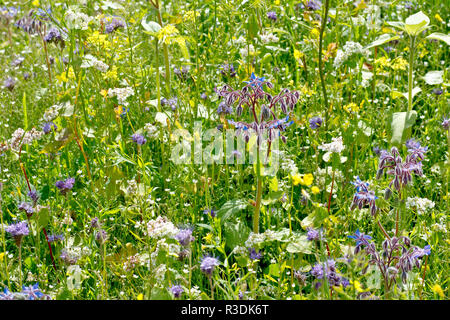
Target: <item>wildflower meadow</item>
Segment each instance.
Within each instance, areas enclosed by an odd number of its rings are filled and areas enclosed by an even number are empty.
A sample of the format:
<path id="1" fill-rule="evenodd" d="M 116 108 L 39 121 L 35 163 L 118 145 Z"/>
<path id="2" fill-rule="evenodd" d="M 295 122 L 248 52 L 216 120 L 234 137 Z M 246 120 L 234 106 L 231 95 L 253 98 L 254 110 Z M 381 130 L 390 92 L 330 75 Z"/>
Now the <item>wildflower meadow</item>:
<path id="1" fill-rule="evenodd" d="M 447 300 L 449 296 L 449 219 L 450 201 L 449 6 L 447 1 L 315 0 L 76 0 L 0 1 L 0 300 Z"/>

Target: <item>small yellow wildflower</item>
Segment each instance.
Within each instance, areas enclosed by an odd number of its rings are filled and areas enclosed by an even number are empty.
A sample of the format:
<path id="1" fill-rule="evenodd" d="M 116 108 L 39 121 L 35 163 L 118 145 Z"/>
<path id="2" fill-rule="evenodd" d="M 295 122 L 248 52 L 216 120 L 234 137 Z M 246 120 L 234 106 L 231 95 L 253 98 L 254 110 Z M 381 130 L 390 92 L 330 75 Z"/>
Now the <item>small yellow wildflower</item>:
<path id="1" fill-rule="evenodd" d="M 304 55 L 303 53 L 296 49 L 294 49 L 294 58 L 297 60 L 301 59 Z"/>
<path id="2" fill-rule="evenodd" d="M 40 1 L 38 0 L 34 0 L 32 3 L 33 6 L 38 7 L 39 7 L 40 3 Z"/>
<path id="3" fill-rule="evenodd" d="M 212 233 L 208 233 L 205 237 L 202 238 L 204 239 L 206 243 L 211 244 L 212 244 L 213 240 L 213 235 Z"/>
<path id="4" fill-rule="evenodd" d="M 3 260 L 5 253 L 3 252 L 1 253 L 0 254 L 0 261 L 4 261 Z"/>
<path id="5" fill-rule="evenodd" d="M 386 57 L 384 56 L 380 58 L 375 60 L 375 62 L 376 66 L 382 70 L 384 70 L 390 67 L 391 67 L 391 65 L 389 59 Z"/>
<path id="6" fill-rule="evenodd" d="M 360 109 L 360 107 L 356 104 L 352 102 L 353 103 L 350 103 L 344 106 L 343 107 L 344 110 L 349 113 L 357 113 Z"/>
<path id="7" fill-rule="evenodd" d="M 437 14 L 434 16 L 439 22 L 443 23 L 443 19 L 441 18 L 439 14 Z"/>
<path id="8" fill-rule="evenodd" d="M 173 25 L 169 24 L 159 30 L 157 34 L 158 40 L 162 40 L 165 44 L 169 44 L 170 42 L 170 38 L 176 34 L 180 33 L 179 32 L 179 30 Z"/>
<path id="9" fill-rule="evenodd" d="M 313 28 L 310 33 L 311 37 L 311 38 L 318 39 L 320 35 L 320 32 L 318 28 Z"/>
<path id="10" fill-rule="evenodd" d="M 391 62 L 391 68 L 394 70 L 406 70 L 406 67 L 409 65 L 407 61 L 404 59 L 400 57 L 399 57 L 395 59 Z"/>
<path id="11" fill-rule="evenodd" d="M 118 78 L 118 70 L 117 66 L 112 66 L 103 76 L 104 79 L 107 80 L 117 80 Z"/>
<path id="12" fill-rule="evenodd" d="M 311 188 L 311 192 L 315 195 L 319 193 L 320 193 L 320 189 L 316 186 L 314 186 Z"/>
<path id="13" fill-rule="evenodd" d="M 439 284 L 435 284 L 432 288 L 432 291 L 436 293 L 442 298 L 446 297 L 445 296 L 442 288 Z"/>
<path id="14" fill-rule="evenodd" d="M 137 300 L 143 300 L 143 294 L 142 293 L 137 296 Z"/>
<path id="15" fill-rule="evenodd" d="M 183 17 L 183 21 L 187 22 L 187 21 L 191 22 L 195 21 L 195 18 L 200 16 L 200 13 L 196 11 L 190 10 L 185 13 Z"/>
<path id="16" fill-rule="evenodd" d="M 309 174 L 301 175 L 297 174 L 293 176 L 292 177 L 293 182 L 294 186 L 298 185 L 299 184 L 306 186 L 310 186 L 313 182 L 314 178 L 312 174 L 308 173 Z"/>

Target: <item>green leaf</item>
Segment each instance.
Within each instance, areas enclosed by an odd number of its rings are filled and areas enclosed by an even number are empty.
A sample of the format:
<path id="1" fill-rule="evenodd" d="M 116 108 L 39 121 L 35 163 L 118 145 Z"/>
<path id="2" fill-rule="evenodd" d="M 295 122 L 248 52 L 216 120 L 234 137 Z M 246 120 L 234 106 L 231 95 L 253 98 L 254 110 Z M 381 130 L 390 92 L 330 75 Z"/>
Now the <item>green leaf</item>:
<path id="1" fill-rule="evenodd" d="M 287 251 L 291 253 L 298 253 L 311 254 L 312 252 L 312 242 L 308 240 L 306 235 L 302 234 L 304 235 L 298 235 L 293 237 L 290 243 L 287 245 L 286 250 Z"/>
<path id="2" fill-rule="evenodd" d="M 149 33 L 153 35 L 157 35 L 155 34 L 158 33 L 161 28 L 161 27 L 157 22 L 153 21 L 151 21 L 147 22 L 146 19 L 142 19 L 141 24 L 145 30 Z"/>
<path id="3" fill-rule="evenodd" d="M 272 276 L 278 277 L 280 276 L 280 272 L 279 265 L 277 264 L 272 264 L 270 265 L 269 266 L 269 275 Z"/>
<path id="4" fill-rule="evenodd" d="M 382 45 L 393 40 L 399 39 L 400 37 L 396 35 L 394 36 L 392 36 L 388 34 L 383 34 L 374 41 L 365 47 L 364 50 L 365 50 L 378 46 Z"/>
<path id="5" fill-rule="evenodd" d="M 398 112 L 393 114 L 392 119 L 391 125 L 392 133 L 391 144 L 400 144 L 403 142 L 405 129 L 409 128 L 413 126 L 416 120 L 417 116 L 417 112 L 413 110 L 409 112 Z"/>
<path id="6" fill-rule="evenodd" d="M 163 288 L 153 287 L 151 291 L 151 295 L 150 300 L 172 300 L 172 298 L 167 289 Z"/>
<path id="7" fill-rule="evenodd" d="M 450 45 L 450 35 L 448 35 L 441 33 L 433 33 L 429 35 L 425 38 L 440 40 L 443 41 L 448 45 Z"/>
<path id="8" fill-rule="evenodd" d="M 405 29 L 405 25 L 404 22 L 396 21 L 392 22 L 385 22 L 389 25 L 400 29 L 406 31 Z"/>
<path id="9" fill-rule="evenodd" d="M 444 71 L 431 71 L 427 73 L 423 78 L 426 83 L 430 85 L 434 85 L 441 84 L 443 81 L 443 77 Z"/>
<path id="10" fill-rule="evenodd" d="M 430 21 L 429 17 L 425 15 L 422 11 L 419 11 L 419 12 L 415 14 L 408 17 L 405 21 L 405 29 L 407 33 L 413 36 L 417 35 L 428 27 Z"/>
<path id="11" fill-rule="evenodd" d="M 236 200 L 231 200 L 227 202 L 218 210 L 216 214 L 218 218 L 220 218 L 222 224 L 228 220 L 231 217 L 237 213 L 241 211 L 246 209 L 249 203 L 241 199 L 234 199 Z"/>
<path id="12" fill-rule="evenodd" d="M 314 212 L 310 214 L 301 221 L 301 226 L 306 229 L 306 228 L 311 227 L 317 228 L 321 226 L 323 220 L 327 217 L 328 217 L 328 212 L 327 208 L 321 207 L 317 207 L 315 211 Z"/>
<path id="13" fill-rule="evenodd" d="M 50 219 L 49 209 L 46 207 L 42 207 L 40 211 L 38 212 L 36 216 L 38 228 L 41 229 L 45 228 L 48 224 Z"/>
<path id="14" fill-rule="evenodd" d="M 235 222 L 237 221 L 229 221 L 224 224 L 224 232 L 226 248 L 229 250 L 233 250 L 236 246 L 243 245 L 246 240 L 247 240 L 250 233 L 250 229 L 241 221 Z"/>
<path id="15" fill-rule="evenodd" d="M 258 23 L 255 14 L 253 14 L 249 17 L 248 24 L 248 37 L 251 39 L 255 38 L 257 36 L 259 29 Z"/>

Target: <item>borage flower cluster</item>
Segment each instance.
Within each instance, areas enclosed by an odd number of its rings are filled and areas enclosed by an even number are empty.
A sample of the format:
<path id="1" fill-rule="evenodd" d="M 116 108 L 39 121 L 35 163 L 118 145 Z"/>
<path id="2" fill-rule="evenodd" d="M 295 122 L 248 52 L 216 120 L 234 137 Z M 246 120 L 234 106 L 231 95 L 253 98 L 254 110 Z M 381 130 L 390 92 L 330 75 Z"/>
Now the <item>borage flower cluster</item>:
<path id="1" fill-rule="evenodd" d="M 215 91 L 223 99 L 220 106 L 223 110 L 231 110 L 232 105 L 237 104 L 235 111 L 237 117 L 243 116 L 244 107 L 247 107 L 249 112 L 253 117 L 253 122 L 228 120 L 228 123 L 234 126 L 238 137 L 242 132 L 245 142 L 249 141 L 251 134 L 256 134 L 258 147 L 260 147 L 264 134 L 267 134 L 269 146 L 272 141 L 277 138 L 280 134 L 276 135 L 276 130 L 285 131 L 287 127 L 294 122 L 289 120 L 289 114 L 294 108 L 298 101 L 300 96 L 299 92 L 287 89 L 283 89 L 278 95 L 274 96 L 264 91 L 264 85 L 271 89 L 274 87 L 271 82 L 265 81 L 265 77 L 257 78 L 253 72 L 251 78 L 241 90 L 234 90 L 231 86 L 225 85 L 220 89 Z M 284 115 L 279 118 L 276 113 L 278 105 Z M 284 143 L 287 137 L 281 136 Z M 258 116 L 258 108 L 260 111 Z"/>

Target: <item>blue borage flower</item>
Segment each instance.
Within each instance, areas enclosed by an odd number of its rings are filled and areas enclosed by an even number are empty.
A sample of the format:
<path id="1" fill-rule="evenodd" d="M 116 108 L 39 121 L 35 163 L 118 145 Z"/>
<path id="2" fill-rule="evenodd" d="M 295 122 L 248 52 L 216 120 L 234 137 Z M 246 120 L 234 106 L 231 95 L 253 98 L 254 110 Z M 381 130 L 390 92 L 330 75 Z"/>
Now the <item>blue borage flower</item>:
<path id="1" fill-rule="evenodd" d="M 369 183 L 361 181 L 358 175 L 355 181 L 351 183 L 356 187 L 356 192 L 354 195 L 353 201 L 350 209 L 352 210 L 356 208 L 362 209 L 365 205 L 369 205 L 372 216 L 375 216 L 377 209 L 375 200 L 379 198 L 373 193 L 375 192 L 368 189 Z"/>
<path id="2" fill-rule="evenodd" d="M 263 88 L 262 87 L 262 85 L 266 83 L 265 81 L 265 77 L 258 78 L 252 71 L 251 77 L 249 81 L 245 81 L 243 82 L 253 87 Z"/>
<path id="3" fill-rule="evenodd" d="M 351 235 L 347 237 L 356 240 L 356 246 L 364 245 L 368 245 L 368 240 L 371 240 L 372 238 L 371 236 L 360 233 L 359 229 L 357 229 L 354 235 Z"/>

